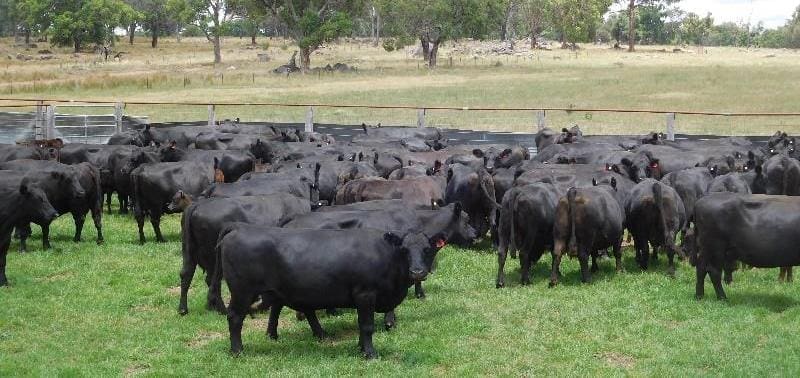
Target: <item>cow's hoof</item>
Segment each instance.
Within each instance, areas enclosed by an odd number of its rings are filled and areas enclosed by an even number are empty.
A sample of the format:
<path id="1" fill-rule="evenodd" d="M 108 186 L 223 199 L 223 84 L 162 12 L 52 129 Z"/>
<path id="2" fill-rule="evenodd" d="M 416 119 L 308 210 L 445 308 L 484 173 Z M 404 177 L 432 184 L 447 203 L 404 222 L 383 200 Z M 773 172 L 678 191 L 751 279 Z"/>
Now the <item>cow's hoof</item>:
<path id="1" fill-rule="evenodd" d="M 241 354 L 242 350 L 241 349 L 235 350 L 237 349 L 231 349 L 230 352 L 231 356 L 235 358 L 238 358 Z"/>
<path id="2" fill-rule="evenodd" d="M 390 331 L 395 326 L 394 322 L 388 322 L 384 324 L 384 327 L 386 331 Z"/>
<path id="3" fill-rule="evenodd" d="M 548 283 L 548 287 L 551 288 L 552 288 L 558 285 L 558 281 L 551 281 Z"/>
<path id="4" fill-rule="evenodd" d="M 377 352 L 373 350 L 374 351 L 367 351 L 363 352 L 363 354 L 364 358 L 368 360 L 377 359 L 378 357 L 378 356 Z"/>
<path id="5" fill-rule="evenodd" d="M 102 239 L 98 239 L 96 242 L 97 245 L 102 245 L 104 244 L 104 240 Z"/>
<path id="6" fill-rule="evenodd" d="M 425 293 L 416 293 L 415 295 L 417 299 L 425 299 L 426 296 Z"/>
<path id="7" fill-rule="evenodd" d="M 73 238 L 73 242 L 78 243 L 82 242 L 81 241 L 81 239 L 79 238 Z"/>
<path id="8" fill-rule="evenodd" d="M 497 282 L 496 284 L 496 288 L 501 289 L 499 288 L 503 288 L 505 287 L 505 283 L 503 282 Z"/>
<path id="9" fill-rule="evenodd" d="M 178 310 L 179 315 L 184 316 L 188 314 L 188 309 L 180 308 Z"/>

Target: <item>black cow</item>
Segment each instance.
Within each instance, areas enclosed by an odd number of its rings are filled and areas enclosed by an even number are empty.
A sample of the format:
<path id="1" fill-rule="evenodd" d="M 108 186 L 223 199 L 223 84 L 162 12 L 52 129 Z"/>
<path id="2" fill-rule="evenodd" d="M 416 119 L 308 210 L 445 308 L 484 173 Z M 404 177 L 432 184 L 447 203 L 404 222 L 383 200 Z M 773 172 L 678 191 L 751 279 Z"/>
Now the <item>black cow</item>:
<path id="1" fill-rule="evenodd" d="M 82 177 L 86 172 L 75 167 L 48 160 L 16 160 L 0 164 L 0 169 L 11 170 L 28 173 L 28 179 L 37 184 L 46 194 L 51 205 L 61 214 L 72 213 L 76 228 L 75 240 L 79 241 L 86 210 L 98 202 L 99 178 L 96 186 L 86 183 L 93 182 L 96 178 Z M 18 229 L 20 240 L 20 250 L 27 251 L 26 239 L 31 235 L 30 225 L 26 224 Z M 46 250 L 51 248 L 49 237 L 49 223 L 41 223 L 43 246 Z M 98 230 L 98 242 L 103 241 L 98 218 L 95 219 Z"/>
<path id="2" fill-rule="evenodd" d="M 160 219 L 163 214 L 172 212 L 167 208 L 176 193 L 181 191 L 195 199 L 214 182 L 214 171 L 204 164 L 193 162 L 172 162 L 170 163 L 156 163 L 144 164 L 135 169 L 131 174 L 134 190 L 133 198 L 134 212 L 138 227 L 140 244 L 144 244 L 146 240 L 143 231 L 145 217 L 149 216 L 156 238 L 157 242 L 165 242 L 160 229 Z"/>
<path id="3" fill-rule="evenodd" d="M 709 186 L 714 178 L 707 168 L 703 167 L 698 167 L 669 173 L 662 178 L 661 182 L 670 186 L 678 193 L 684 205 L 685 213 L 687 218 L 682 230 L 682 235 L 685 235 L 690 225 L 693 221 L 694 209 L 695 202 L 706 194 Z"/>
<path id="4" fill-rule="evenodd" d="M 680 197 L 676 191 L 667 185 L 652 179 L 646 179 L 638 184 L 633 188 L 625 206 L 626 220 L 626 226 L 634 240 L 637 261 L 642 269 L 647 270 L 650 256 L 649 245 L 653 246 L 653 259 L 657 258 L 657 248 L 662 247 L 666 249 L 669 261 L 668 274 L 674 275 L 675 267 L 674 268 L 675 240 L 678 232 L 683 229 L 686 221 L 685 207 Z"/>
<path id="5" fill-rule="evenodd" d="M 188 313 L 187 296 L 196 267 L 199 265 L 206 273 L 206 282 L 209 288 L 207 299 L 207 308 L 224 313 L 225 307 L 221 297 L 219 281 L 213 282 L 218 255 L 215 248 L 219 233 L 226 222 L 241 222 L 263 226 L 277 226 L 296 216 L 310 212 L 311 208 L 308 201 L 289 194 L 274 194 L 266 196 L 203 199 L 195 202 L 183 209 L 181 225 L 183 265 L 180 272 L 181 284 L 181 293 L 178 313 L 184 315 Z M 177 202 L 187 203 L 179 192 Z M 182 206 L 177 203 L 175 207 Z"/>
<path id="6" fill-rule="evenodd" d="M 230 183 L 236 181 L 246 173 L 253 170 L 255 163 L 255 159 L 253 155 L 247 151 L 205 150 L 184 150 L 171 143 L 169 146 L 162 147 L 159 152 L 161 162 L 193 161 L 203 163 L 209 166 L 213 167 L 216 159 L 218 169 L 220 169 L 224 175 L 224 182 Z"/>
<path id="7" fill-rule="evenodd" d="M 243 321 L 256 297 L 260 296 L 271 305 L 268 333 L 271 338 L 276 339 L 278 318 L 282 307 L 286 306 L 305 314 L 315 336 L 320 339 L 325 335 L 315 315 L 315 310 L 331 308 L 357 308 L 360 334 L 359 341 L 361 352 L 368 358 L 378 357 L 371 340 L 375 329 L 374 312 L 391 312 L 405 299 L 409 286 L 427 278 L 428 271 L 425 261 L 434 259 L 437 248 L 444 240 L 440 235 L 428 236 L 421 233 L 411 233 L 402 238 L 395 234 L 372 230 L 318 230 L 274 229 L 233 223 L 222 232 L 218 246 L 221 252 L 221 270 L 231 293 L 228 315 L 232 354 L 238 354 L 242 351 L 241 330 Z"/>
<path id="8" fill-rule="evenodd" d="M 537 183 L 529 185 L 514 187 L 505 193 L 501 206 L 498 225 L 498 271 L 496 283 L 496 288 L 505 287 L 505 275 L 504 268 L 507 252 L 519 250 L 520 254 L 521 274 L 522 285 L 530 284 L 530 268 L 540 259 L 546 248 L 553 245 L 553 227 L 557 202 L 562 193 L 555 184 Z"/>
<path id="9" fill-rule="evenodd" d="M 435 210 L 441 207 L 436 202 L 426 205 L 413 205 L 408 202 L 401 199 L 395 199 L 393 200 L 375 200 L 331 206 L 320 207 L 316 212 L 360 211 L 386 210 L 387 211 L 412 209 L 415 210 Z"/>
<path id="10" fill-rule="evenodd" d="M 337 193 L 335 203 L 340 205 L 366 201 L 392 199 L 402 199 L 414 206 L 428 206 L 432 203 L 443 204 L 445 197 L 440 184 L 435 178 L 426 176 L 400 180 L 387 180 L 380 178 L 364 178 L 351 181 L 342 186 Z"/>
<path id="11" fill-rule="evenodd" d="M 501 149 L 495 146 L 491 146 L 487 148 L 477 148 L 472 151 L 473 155 L 477 158 L 483 160 L 485 168 L 489 173 L 493 173 L 494 169 L 499 168 L 510 168 L 526 160 L 530 160 L 530 155 L 527 149 L 522 147 L 510 147 Z"/>
<path id="12" fill-rule="evenodd" d="M 0 162 L 4 162 L 23 159 L 38 160 L 47 160 L 51 159 L 51 154 L 49 150 L 33 145 L 18 145 L 0 144 Z"/>
<path id="13" fill-rule="evenodd" d="M 491 174 L 481 166 L 477 167 L 460 164 L 451 164 L 447 170 L 447 184 L 444 199 L 446 203 L 460 202 L 470 217 L 471 224 L 482 238 L 490 229 L 494 230 L 496 223 L 496 216 L 495 211 L 500 208 L 496 200 L 494 189 L 494 184 Z"/>
<path id="14" fill-rule="evenodd" d="M 766 188 L 765 193 L 768 195 L 777 195 L 800 196 L 800 161 L 783 154 L 778 154 L 770 158 L 764 163 L 763 168 L 764 175 L 766 179 Z M 787 279 L 791 282 L 792 272 L 792 266 L 786 266 L 781 269 L 778 279 L 782 281 Z"/>
<path id="15" fill-rule="evenodd" d="M 0 171 L 0 221 L 0 286 L 5 286 L 9 283 L 6 275 L 7 253 L 10 245 L 13 228 L 21 224 L 32 222 L 43 224 L 48 224 L 59 215 L 49 202 L 45 193 L 35 182 L 25 177 L 23 173 L 8 171 Z"/>
<path id="16" fill-rule="evenodd" d="M 616 179 L 612 178 L 610 184 L 580 189 L 572 188 L 559 201 L 556 213 L 553 233 L 554 245 L 552 253 L 553 263 L 549 286 L 555 286 L 558 282 L 560 262 L 565 249 L 577 252 L 581 268 L 581 279 L 583 283 L 591 282 L 591 273 L 598 271 L 597 264 L 598 250 L 612 248 L 616 263 L 617 272 L 622 271 L 621 248 L 624 226 L 625 215 L 622 204 L 617 199 Z M 592 258 L 591 272 L 588 265 L 589 256 Z"/>
<path id="17" fill-rule="evenodd" d="M 154 163 L 160 162 L 159 156 L 156 150 L 149 148 L 129 147 L 124 149 L 118 149 L 112 152 L 109 158 L 109 165 L 112 173 L 115 191 L 117 192 L 120 209 L 120 214 L 127 214 L 130 204 L 130 200 L 133 196 L 133 183 L 131 179 L 131 172 L 143 164 Z"/>
<path id="18" fill-rule="evenodd" d="M 715 177 L 709 186 L 708 193 L 712 193 L 727 192 L 743 194 L 751 194 L 751 190 L 749 185 L 743 174 L 734 172 Z"/>
<path id="19" fill-rule="evenodd" d="M 690 254 L 690 259 L 696 266 L 697 279 L 696 284 L 696 296 L 701 299 L 704 295 L 704 284 L 706 273 L 711 277 L 718 299 L 726 299 L 721 280 L 723 270 L 730 275 L 736 260 L 754 267 L 783 267 L 800 265 L 800 248 L 798 248 L 798 229 L 800 229 L 800 198 L 783 196 L 753 195 L 745 195 L 730 193 L 718 193 L 702 198 L 696 205 L 696 221 L 695 232 L 687 236 L 687 242 L 684 246 Z"/>

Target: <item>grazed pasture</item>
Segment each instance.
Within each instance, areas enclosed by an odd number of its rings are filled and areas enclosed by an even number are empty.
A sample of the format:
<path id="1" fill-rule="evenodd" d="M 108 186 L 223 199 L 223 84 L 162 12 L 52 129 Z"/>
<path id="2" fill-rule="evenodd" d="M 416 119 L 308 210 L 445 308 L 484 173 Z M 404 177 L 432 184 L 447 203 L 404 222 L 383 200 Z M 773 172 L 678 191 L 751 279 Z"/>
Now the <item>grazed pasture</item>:
<path id="1" fill-rule="evenodd" d="M 15 59 L 0 62 L 0 95 L 18 97 L 73 99 L 162 101 L 310 103 L 476 107 L 532 107 L 619 108 L 726 112 L 797 112 L 796 104 L 800 102 L 800 81 L 792 79 L 800 75 L 800 52 L 788 50 L 721 48 L 691 49 L 675 54 L 670 46 L 644 47 L 634 54 L 612 50 L 604 46 L 585 46 L 578 52 L 555 50 L 509 56 L 472 55 L 453 51 L 452 45 L 445 46 L 439 69 L 430 72 L 404 51 L 389 53 L 365 43 L 335 43 L 312 57 L 312 65 L 319 66 L 341 62 L 360 68 L 357 74 L 274 75 L 269 70 L 287 61 L 293 49 L 281 40 L 263 40 L 259 48 L 249 48 L 247 40 L 226 39 L 223 64 L 216 67 L 211 63 L 210 45 L 199 39 L 185 39 L 179 44 L 167 38 L 155 51 L 142 39 L 132 46 L 122 43 L 117 48 L 125 53 L 121 62 L 100 62 L 96 54 L 84 54 L 78 57 L 55 48 L 58 60 L 21 62 Z M 800 117 L 778 118 L 744 118 L 680 116 L 677 121 L 679 132 L 727 135 L 754 135 L 770 133 L 777 129 L 800 130 Z M 633 115 L 575 112 L 549 112 L 548 123 L 557 127 L 578 122 L 590 133 L 609 134 L 641 133 L 665 127 L 664 115 Z M 473 112 L 459 111 L 429 111 L 428 123 L 435 126 L 510 131 L 530 131 L 536 121 L 532 112 Z M 416 124 L 416 110 L 338 109 L 316 109 L 315 120 L 322 123 L 351 123 Z M 217 107 L 218 118 L 240 118 L 246 121 L 303 121 L 305 108 L 238 106 Z M 207 118 L 206 106 L 128 105 L 127 113 L 150 116 L 154 121 L 202 120 Z M 0 43 L 0 57 L 17 52 L 6 39 Z M 258 53 L 266 53 L 273 58 L 267 63 L 258 62 Z"/>

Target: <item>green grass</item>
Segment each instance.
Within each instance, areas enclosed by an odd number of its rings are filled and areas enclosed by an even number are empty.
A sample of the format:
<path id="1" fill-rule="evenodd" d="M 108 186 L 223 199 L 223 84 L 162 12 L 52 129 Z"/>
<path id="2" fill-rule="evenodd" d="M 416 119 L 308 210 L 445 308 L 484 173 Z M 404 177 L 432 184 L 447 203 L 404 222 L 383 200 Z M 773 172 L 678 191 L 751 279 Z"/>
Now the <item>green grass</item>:
<path id="1" fill-rule="evenodd" d="M 683 261 L 674 280 L 666 277 L 663 257 L 651 271 L 641 272 L 634 264 L 631 250 L 624 251 L 627 273 L 615 275 L 612 261 L 604 259 L 592 285 L 580 285 L 577 261 L 565 260 L 561 285 L 553 289 L 547 288 L 549 254 L 534 268 L 532 286 L 520 287 L 517 260 L 509 260 L 507 288 L 495 290 L 496 258 L 487 244 L 472 251 L 449 246 L 440 252 L 439 270 L 426 282 L 427 300 L 407 299 L 398 309 L 398 328 L 375 333 L 375 345 L 382 358 L 367 362 L 358 355 L 355 314 L 351 309 L 336 317 L 321 317 L 321 323 L 331 337 L 321 343 L 314 340 L 306 323 L 296 321 L 291 311 L 285 310 L 280 323 L 278 342 L 265 338 L 266 318 L 262 314 L 244 321 L 244 354 L 238 358 L 230 357 L 226 318 L 204 310 L 206 288 L 199 269 L 190 294 L 190 314 L 182 318 L 177 312 L 180 259 L 179 216 L 170 216 L 162 223 L 167 243 L 138 246 L 133 219 L 116 215 L 104 216 L 106 245 L 95 246 L 93 228 L 87 224 L 83 244 L 71 242 L 72 222 L 68 216 L 58 219 L 51 233 L 55 250 L 42 252 L 38 236 L 29 243 L 34 252 L 20 255 L 14 242 L 7 262 L 11 287 L 0 288 L 0 376 L 101 376 L 143 374 L 147 375 L 236 376 L 257 375 L 282 376 L 359 375 L 382 376 L 519 376 L 526 375 L 587 376 L 629 375 L 640 376 L 798 376 L 799 368 L 800 292 L 795 284 L 777 284 L 777 269 L 737 271 L 735 284 L 727 287 L 728 303 L 715 300 L 709 283 L 707 300 L 694 300 L 694 271 Z"/>

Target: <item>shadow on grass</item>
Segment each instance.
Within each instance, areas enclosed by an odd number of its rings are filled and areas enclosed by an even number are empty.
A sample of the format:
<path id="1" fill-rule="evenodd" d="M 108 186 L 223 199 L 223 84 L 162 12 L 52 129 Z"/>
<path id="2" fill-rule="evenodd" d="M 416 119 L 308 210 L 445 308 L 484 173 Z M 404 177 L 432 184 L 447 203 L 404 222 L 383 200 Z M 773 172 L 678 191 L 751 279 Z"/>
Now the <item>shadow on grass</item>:
<path id="1" fill-rule="evenodd" d="M 800 304 L 796 299 L 780 294 L 775 294 L 752 291 L 738 291 L 729 296 L 728 302 L 734 306 L 744 306 L 752 308 L 763 308 L 776 313 L 781 313 Z"/>

